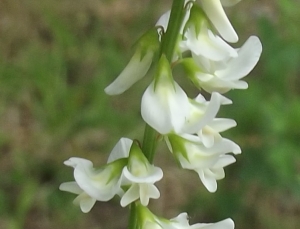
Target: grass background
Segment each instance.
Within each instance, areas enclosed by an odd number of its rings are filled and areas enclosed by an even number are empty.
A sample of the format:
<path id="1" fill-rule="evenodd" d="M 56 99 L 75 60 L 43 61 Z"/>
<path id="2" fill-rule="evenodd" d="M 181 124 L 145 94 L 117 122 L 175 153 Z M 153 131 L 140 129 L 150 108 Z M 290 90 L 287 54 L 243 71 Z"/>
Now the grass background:
<path id="1" fill-rule="evenodd" d="M 61 163 L 71 156 L 85 157 L 93 161 L 97 167 L 103 164 L 114 144 L 123 136 L 141 139 L 144 126 L 139 113 L 141 95 L 150 81 L 150 76 L 138 83 L 121 96 L 109 97 L 102 91 L 125 66 L 132 54 L 132 46 L 138 37 L 155 23 L 160 14 L 170 7 L 171 1 L 97 0 L 2 0 L 0 6 L 0 228 L 8 229 L 89 228 L 121 229 L 127 227 L 127 210 L 120 207 L 117 198 L 107 203 L 97 203 L 89 214 L 83 214 L 72 202 L 74 195 L 58 191 L 59 184 L 72 179 L 72 171 Z M 231 216 L 239 229 L 297 229 L 300 225 L 300 156 L 299 148 L 300 130 L 300 58 L 299 1 L 281 0 L 265 0 L 255 1 L 245 0 L 227 11 L 240 37 L 240 45 L 252 34 L 258 35 L 263 42 L 263 54 L 257 67 L 247 78 L 249 89 L 245 91 L 232 91 L 226 95 L 234 101 L 233 106 L 223 107 L 220 117 L 231 117 L 238 121 L 238 126 L 224 135 L 239 143 L 244 153 L 237 157 L 237 163 L 226 168 L 226 178 L 219 182 L 219 188 L 216 194 L 208 194 L 195 173 L 180 170 L 163 145 L 160 149 L 155 162 L 165 170 L 164 178 L 159 184 L 162 196 L 159 200 L 151 201 L 151 209 L 165 217 L 175 217 L 179 212 L 187 211 L 191 217 L 190 222 L 213 222 Z M 190 94 L 195 94 L 196 90 L 183 81 Z"/>

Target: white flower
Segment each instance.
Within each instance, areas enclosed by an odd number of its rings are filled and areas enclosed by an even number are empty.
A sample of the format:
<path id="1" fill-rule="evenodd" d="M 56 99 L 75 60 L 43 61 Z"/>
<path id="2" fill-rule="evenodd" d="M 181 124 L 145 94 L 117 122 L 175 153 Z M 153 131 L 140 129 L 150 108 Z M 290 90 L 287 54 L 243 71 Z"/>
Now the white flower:
<path id="1" fill-rule="evenodd" d="M 200 130 L 213 121 L 217 114 L 219 110 L 221 105 L 230 104 L 233 102 L 220 94 L 215 92 L 216 93 L 212 93 L 211 99 L 208 103 L 205 99 L 200 93 L 194 100 L 190 100 L 189 107 L 189 112 L 182 129 L 181 132 L 183 133 L 187 133 L 191 134 L 198 133 Z"/>
<path id="2" fill-rule="evenodd" d="M 175 156 L 183 168 L 196 171 L 205 187 L 211 192 L 215 192 L 217 189 L 217 183 L 216 181 L 225 177 L 224 167 L 235 162 L 235 158 L 231 155 L 226 154 L 231 152 L 235 154 L 241 153 L 241 150 L 239 146 L 233 142 L 227 139 L 223 138 L 219 141 L 215 143 L 212 147 L 208 148 L 205 147 L 197 136 L 184 134 L 179 136 L 180 135 L 170 134 L 167 139 L 168 146 Z"/>
<path id="3" fill-rule="evenodd" d="M 220 34 L 225 40 L 229 42 L 233 42 L 233 43 L 238 41 L 238 37 L 235 31 L 227 17 L 222 6 L 222 4 L 227 5 L 227 6 L 232 5 L 238 1 L 236 0 L 230 0 L 224 1 L 216 0 L 202 0 L 199 2 L 201 2 L 203 9 L 212 23 Z"/>
<path id="4" fill-rule="evenodd" d="M 193 225 L 189 225 L 187 213 L 181 213 L 176 217 L 170 220 L 170 224 L 171 224 L 173 228 L 180 229 L 234 229 L 234 224 L 233 220 L 229 218 L 216 223 L 198 223 Z"/>
<path id="5" fill-rule="evenodd" d="M 91 209 L 95 202 L 95 200 L 102 201 L 107 201 L 113 198 L 116 194 L 121 195 L 123 191 L 120 186 L 121 184 L 120 180 L 122 169 L 126 165 L 127 161 L 122 159 L 114 161 L 108 164 L 97 170 L 94 169 L 91 161 L 85 159 L 73 157 L 63 163 L 66 165 L 74 168 L 74 174 L 75 182 L 68 182 L 61 184 L 60 189 L 64 191 L 68 191 L 79 195 L 75 200 L 75 202 L 79 202 L 81 208 L 84 212 L 88 212 Z"/>
<path id="6" fill-rule="evenodd" d="M 74 168 L 74 174 L 75 182 L 65 182 L 60 185 L 60 190 L 70 192 L 78 195 L 73 202 L 74 204 L 79 205 L 82 211 L 86 213 L 89 212 L 97 200 L 102 201 L 106 201 L 111 199 L 115 194 L 121 195 L 124 193 L 121 187 L 121 176 L 122 170 L 127 163 L 127 158 L 126 160 L 122 159 L 128 157 L 130 148 L 132 144 L 132 140 L 127 138 L 121 138 L 112 150 L 110 155 L 108 159 L 108 164 L 97 170 L 94 169 L 91 161 L 85 159 L 79 158 L 71 158 L 63 163 L 66 165 Z"/>
<path id="7" fill-rule="evenodd" d="M 262 46 L 260 40 L 255 36 L 251 36 L 240 49 L 237 49 L 238 57 L 234 58 L 228 58 L 223 61 L 214 61 L 208 60 L 200 56 L 193 55 L 194 60 L 195 60 L 200 68 L 201 69 L 197 72 L 192 80 L 197 86 L 202 88 L 208 92 L 216 91 L 221 93 L 225 93 L 231 89 L 246 89 L 249 85 L 244 81 L 239 80 L 246 76 L 254 67 L 257 63 L 260 57 L 262 50 Z"/>
<path id="8" fill-rule="evenodd" d="M 182 213 L 180 214 L 176 217 L 169 220 L 155 215 L 147 208 L 139 204 L 137 206 L 138 221 L 137 222 L 138 228 L 145 229 L 200 229 L 234 229 L 234 223 L 232 219 L 228 218 L 224 220 L 220 221 L 216 223 L 199 223 L 192 225 L 189 224 L 189 218 L 187 213 Z"/>
<path id="9" fill-rule="evenodd" d="M 137 51 L 132 57 L 130 61 L 123 71 L 121 73 L 110 85 L 105 88 L 105 92 L 109 95 L 117 95 L 122 93 L 131 87 L 132 85 L 145 76 L 149 69 L 151 65 L 154 53 L 154 52 L 149 51 L 144 56 L 141 51 Z"/>
<path id="10" fill-rule="evenodd" d="M 186 94 L 183 90 L 173 79 L 171 74 L 171 70 L 168 62 L 164 55 L 163 55 L 159 62 L 158 67 L 158 71 L 155 79 L 149 86 L 146 90 L 142 98 L 141 107 L 141 114 L 146 123 L 147 123 L 153 128 L 157 131 L 162 134 L 166 134 L 172 131 L 178 132 L 182 127 L 188 114 L 189 110 L 189 102 L 188 98 Z"/>
<path id="11" fill-rule="evenodd" d="M 156 29 L 151 29 L 142 36 L 137 43 L 136 50 L 129 63 L 121 73 L 110 85 L 105 88 L 105 92 L 110 95 L 117 95 L 122 93 L 131 87 L 135 83 L 146 75 L 151 65 L 153 58 L 154 54 L 155 54 L 159 47 L 159 40 L 158 35 Z"/>
<path id="12" fill-rule="evenodd" d="M 142 205 L 147 206 L 150 198 L 156 199 L 160 197 L 159 191 L 154 184 L 154 183 L 158 181 L 163 177 L 163 173 L 161 169 L 150 164 L 144 155 L 141 150 L 136 144 L 132 144 L 129 157 L 128 165 L 123 169 L 122 178 L 122 186 L 130 186 L 126 192 L 122 197 L 121 202 L 121 206 L 126 206 L 136 200 L 140 199 Z"/>
<path id="13" fill-rule="evenodd" d="M 79 158 L 71 158 L 65 162 L 65 164 L 74 168 L 74 178 L 77 183 L 86 193 L 100 201 L 107 201 L 113 198 L 115 194 L 122 193 L 122 191 L 120 188 L 120 183 L 119 179 L 121 174 L 120 172 L 125 165 L 124 161 L 118 160 L 120 161 L 115 161 L 111 163 L 104 166 L 98 170 L 94 169 L 91 161 L 85 159 Z"/>
<path id="14" fill-rule="evenodd" d="M 192 225 L 190 229 L 234 229 L 235 225 L 233 220 L 229 218 L 226 219 L 221 221 L 220 221 L 216 223 L 200 223 Z"/>
<path id="15" fill-rule="evenodd" d="M 204 97 L 200 93 L 194 100 L 190 100 L 190 110 L 189 115 L 186 120 L 185 124 L 182 130 L 182 133 L 194 134 L 197 133 L 200 139 L 205 147 L 211 147 L 216 142 L 221 140 L 222 138 L 219 133 L 229 129 L 237 125 L 233 119 L 217 118 L 216 117 L 221 105 L 225 105 L 233 103 L 232 101 L 223 96 L 217 92 L 213 92 L 210 101 L 206 101 Z"/>
<path id="16" fill-rule="evenodd" d="M 203 21 L 198 35 L 196 32 L 195 26 L 191 26 L 187 30 L 185 34 L 185 39 L 180 43 L 180 47 L 182 51 L 190 50 L 195 56 L 203 56 L 203 57 L 214 61 L 218 61 L 226 59 L 229 57 L 237 57 L 237 51 L 229 45 L 218 36 L 213 34 L 213 32 L 207 28 L 207 22 Z"/>
<path id="17" fill-rule="evenodd" d="M 78 195 L 74 200 L 73 202 L 75 205 L 79 205 L 83 213 L 88 213 L 94 205 L 96 201 L 96 199 L 90 196 L 80 188 L 76 182 L 64 182 L 66 183 L 62 183 L 59 188 L 60 190 L 70 192 Z"/>
<path id="18" fill-rule="evenodd" d="M 236 122 L 235 121 L 231 119 L 221 118 L 215 118 L 210 122 L 206 124 L 197 134 L 202 142 L 204 146 L 208 148 L 213 146 L 215 142 L 221 141 L 222 137 L 220 134 L 220 133 L 233 127 L 236 126 Z"/>

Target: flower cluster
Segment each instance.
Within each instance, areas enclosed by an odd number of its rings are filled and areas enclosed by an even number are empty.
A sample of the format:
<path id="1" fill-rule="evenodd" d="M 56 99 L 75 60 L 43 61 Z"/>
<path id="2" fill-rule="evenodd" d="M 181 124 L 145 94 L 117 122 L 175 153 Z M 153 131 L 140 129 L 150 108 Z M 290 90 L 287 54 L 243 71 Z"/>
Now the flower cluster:
<path id="1" fill-rule="evenodd" d="M 64 163 L 66 165 L 74 168 L 74 175 L 75 181 L 63 183 L 59 186 L 61 190 L 70 192 L 79 195 L 74 199 L 74 204 L 78 204 L 83 212 L 89 212 L 94 205 L 96 201 L 107 201 L 118 195 L 122 198 L 120 203 L 123 207 L 139 199 L 144 206 L 148 205 L 150 198 L 159 198 L 160 194 L 154 183 L 162 179 L 163 173 L 161 169 L 150 164 L 141 151 L 138 145 L 128 138 L 121 138 L 111 152 L 106 165 L 98 169 L 94 169 L 91 161 L 80 158 L 71 158 Z"/>
<path id="2" fill-rule="evenodd" d="M 262 50 L 261 44 L 257 36 L 252 36 L 239 48 L 233 48 L 226 41 L 235 42 L 239 39 L 236 33 L 223 10 L 223 6 L 229 6 L 239 2 L 236 0 L 201 0 L 198 5 L 193 1 L 186 2 L 186 10 L 172 62 L 171 64 L 164 55 L 160 57 L 153 80 L 144 93 L 141 103 L 141 114 L 145 122 L 163 136 L 170 150 L 179 162 L 183 168 L 196 171 L 204 185 L 211 192 L 215 192 L 217 188 L 216 180 L 224 178 L 224 167 L 236 161 L 230 153 L 237 154 L 241 153 L 239 146 L 232 141 L 222 137 L 220 133 L 235 126 L 236 122 L 231 119 L 216 117 L 221 105 L 231 104 L 233 102 L 221 94 L 233 89 L 245 89 L 249 86 L 242 80 L 254 67 L 258 61 Z M 151 45 L 146 47 L 146 51 L 141 48 L 138 49 L 130 62 L 124 70 L 105 90 L 109 94 L 113 95 L 120 94 L 145 75 L 153 60 L 149 56 L 158 51 L 161 33 L 155 34 L 151 31 L 141 38 L 140 46 L 145 48 L 144 42 L 151 40 Z M 212 94 L 208 102 L 201 93 L 195 98 L 189 98 L 187 94 L 173 78 L 171 66 L 182 65 L 189 80 L 198 88 Z M 156 25 L 166 31 L 169 24 L 170 10 L 161 16 Z M 129 77 L 131 84 L 124 88 Z M 184 53 L 190 53 L 190 57 Z M 135 58 L 136 54 L 141 58 Z"/>
<path id="3" fill-rule="evenodd" d="M 232 101 L 222 95 L 232 89 L 245 89 L 249 86 L 242 80 L 254 67 L 258 61 L 262 50 L 261 44 L 257 36 L 252 36 L 239 48 L 234 48 L 226 42 L 238 42 L 238 37 L 224 11 L 223 7 L 235 5 L 239 0 L 191 0 L 185 2 L 185 9 L 180 30 L 176 38 L 177 42 L 171 61 L 161 51 L 162 41 L 169 25 L 170 11 L 162 15 L 154 28 L 145 33 L 137 43 L 135 52 L 129 63 L 121 73 L 104 91 L 111 96 L 121 94 L 146 75 L 153 63 L 155 63 L 155 73 L 152 81 L 143 94 L 141 101 L 141 115 L 145 122 L 158 133 L 166 143 L 170 151 L 182 168 L 195 171 L 208 192 L 215 192 L 217 188 L 217 181 L 225 177 L 224 167 L 235 162 L 234 154 L 241 154 L 241 149 L 237 144 L 221 135 L 222 132 L 236 126 L 236 122 L 232 119 L 216 117 L 221 106 L 232 104 Z M 150 163 L 136 142 L 123 137 L 113 148 L 106 165 L 95 170 L 91 161 L 79 158 L 71 158 L 64 163 L 74 169 L 74 182 L 63 183 L 59 189 L 78 194 L 73 203 L 79 204 L 83 212 L 89 212 L 96 201 L 107 201 L 118 195 L 121 199 L 120 203 L 123 207 L 135 202 L 137 206 L 139 227 L 144 229 L 153 228 L 161 229 L 168 228 L 201 228 L 205 229 L 216 228 L 232 229 L 235 225 L 231 219 L 227 219 L 215 224 L 197 224 L 190 226 L 185 212 L 170 220 L 160 218 L 151 213 L 147 207 L 150 198 L 156 199 L 160 197 L 159 189 L 153 184 L 163 178 L 163 171 Z M 187 78 L 199 89 L 207 92 L 209 99 L 205 98 L 201 93 L 195 98 L 191 98 L 173 78 L 172 70 L 175 65 L 181 65 Z"/>

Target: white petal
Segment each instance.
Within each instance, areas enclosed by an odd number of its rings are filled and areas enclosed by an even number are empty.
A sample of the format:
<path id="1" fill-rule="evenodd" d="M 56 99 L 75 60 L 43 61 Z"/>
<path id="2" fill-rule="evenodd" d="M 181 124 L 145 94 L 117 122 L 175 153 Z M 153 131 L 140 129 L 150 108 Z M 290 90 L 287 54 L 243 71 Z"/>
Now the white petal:
<path id="1" fill-rule="evenodd" d="M 237 125 L 236 121 L 232 119 L 222 118 L 215 118 L 210 124 L 209 122 L 209 126 L 213 129 L 218 132 L 222 132 L 227 130 L 231 128 L 236 126 Z"/>
<path id="2" fill-rule="evenodd" d="M 214 73 L 219 77 L 228 80 L 237 80 L 249 74 L 250 71 L 254 68 L 258 61 L 260 57 L 262 50 L 262 45 L 258 37 L 254 36 L 251 36 L 238 51 L 238 56 L 237 58 L 233 58 L 228 62 L 228 66 L 226 69 L 217 71 Z"/>
<path id="3" fill-rule="evenodd" d="M 194 55 L 196 54 L 192 52 L 192 57 L 195 62 L 200 68 L 201 69 L 203 69 L 203 73 L 204 72 L 208 74 L 212 74 L 215 70 L 214 67 L 215 65 L 212 66 L 212 63 L 216 63 L 200 55 Z M 213 72 L 212 70 L 213 68 Z"/>
<path id="4" fill-rule="evenodd" d="M 150 198 L 157 199 L 160 197 L 160 193 L 156 186 L 149 184 L 140 184 L 140 196 L 141 204 L 145 206 L 147 206 Z"/>
<path id="5" fill-rule="evenodd" d="M 226 219 L 216 223 L 202 224 L 203 223 L 197 224 L 195 224 L 191 226 L 191 229 L 201 229 L 199 228 L 204 229 L 234 229 L 234 223 L 232 219 L 228 218 L 229 219 Z"/>
<path id="6" fill-rule="evenodd" d="M 213 120 L 218 112 L 221 105 L 221 104 L 225 102 L 226 103 L 230 101 L 231 100 L 227 100 L 225 97 L 218 93 L 212 93 L 211 99 L 208 106 L 207 107 L 204 115 L 200 118 L 199 118 L 198 122 L 194 123 L 194 125 L 190 125 L 185 127 L 184 131 L 188 133 L 196 133 L 206 125 Z"/>
<path id="7" fill-rule="evenodd" d="M 219 37 L 214 35 L 213 33 L 204 26 L 202 26 L 201 31 L 197 37 L 196 35 L 195 28 L 193 27 L 188 30 L 186 34 L 186 36 L 187 40 L 181 44 L 184 49 L 184 46 L 187 46 L 187 48 L 197 55 L 201 55 L 209 59 L 214 61 L 218 61 L 223 60 L 229 57 L 235 57 L 237 56 L 237 52 L 230 46 Z"/>
<path id="8" fill-rule="evenodd" d="M 154 54 L 153 52 L 149 51 L 142 57 L 142 53 L 140 51 L 136 51 L 135 53 L 128 64 L 118 77 L 107 87 L 105 88 L 105 92 L 109 95 L 115 95 L 120 94 L 129 89 L 132 85 L 145 76 L 149 69 L 151 65 L 153 56 Z"/>
<path id="9" fill-rule="evenodd" d="M 165 32 L 167 29 L 170 16 L 170 12 L 172 11 L 169 10 L 163 14 L 158 20 L 155 26 L 162 26 L 164 29 Z"/>
<path id="10" fill-rule="evenodd" d="M 194 100 L 199 103 L 206 104 L 204 103 L 208 103 L 207 102 L 205 98 L 202 94 L 198 94 Z"/>
<path id="11" fill-rule="evenodd" d="M 113 171 L 112 167 L 106 167 L 100 171 L 96 171 L 91 167 L 81 167 L 77 166 L 74 170 L 74 176 L 75 180 L 81 189 L 87 193 L 94 198 L 101 201 L 107 201 L 114 197 L 120 190 L 120 182 L 118 179 L 118 174 L 114 176 L 112 173 Z"/>
<path id="12" fill-rule="evenodd" d="M 203 170 L 200 170 L 196 171 L 198 174 L 202 182 L 209 192 L 213 192 L 212 193 L 216 191 L 217 189 L 217 183 L 214 177 L 210 176 L 208 176 Z"/>
<path id="13" fill-rule="evenodd" d="M 248 87 L 248 83 L 244 81 L 238 80 L 236 81 L 234 81 L 230 84 L 228 84 L 231 89 L 247 89 Z"/>
<path id="14" fill-rule="evenodd" d="M 169 221 L 178 223 L 182 226 L 186 226 L 184 227 L 189 228 L 189 224 L 188 219 L 189 218 L 187 213 L 183 212 L 185 213 L 181 213 L 176 217 L 171 219 L 171 220 Z"/>
<path id="15" fill-rule="evenodd" d="M 126 167 L 124 167 L 123 172 L 124 177 L 125 177 L 130 181 L 134 183 L 154 183 L 162 179 L 163 175 L 163 172 L 161 168 L 156 167 L 152 165 L 149 166 L 151 166 L 149 172 L 148 170 L 148 174 L 143 176 L 138 177 L 133 175 L 128 169 L 126 165 Z"/>
<path id="16" fill-rule="evenodd" d="M 237 144 L 230 140 L 225 138 L 222 138 L 222 141 L 221 141 L 214 145 L 213 149 L 215 152 L 216 153 L 224 153 L 222 154 L 229 153 L 239 154 L 241 153 L 241 149 Z"/>
<path id="17" fill-rule="evenodd" d="M 178 158 L 182 168 L 192 170 L 196 170 L 196 171 L 209 168 L 213 166 L 218 160 L 218 156 L 208 156 L 203 154 L 206 152 L 201 152 L 194 152 L 195 155 L 189 155 L 189 161 L 187 160 L 182 156 Z"/>
<path id="18" fill-rule="evenodd" d="M 223 168 L 211 168 L 210 170 L 213 174 L 214 178 L 217 180 L 223 179 L 225 176 L 225 172 Z"/>
<path id="19" fill-rule="evenodd" d="M 204 10 L 208 17 L 212 22 L 215 27 L 223 38 L 227 41 L 229 42 L 233 42 L 233 43 L 238 41 L 238 37 L 235 31 L 227 17 L 225 13 L 221 4 L 220 0 L 201 0 L 202 5 Z"/>
<path id="20" fill-rule="evenodd" d="M 131 139 L 127 138 L 121 138 L 112 150 L 109 156 L 107 163 L 109 163 L 121 158 L 127 158 L 129 155 L 130 148 L 132 144 L 133 141 Z"/>
<path id="21" fill-rule="evenodd" d="M 99 185 L 97 188 L 97 181 L 87 180 L 83 180 L 81 181 L 79 180 L 80 178 L 78 174 L 75 175 L 77 175 L 78 183 L 80 183 L 81 188 L 91 196 L 95 198 L 100 201 L 107 201 L 111 199 L 118 193 L 119 193 L 119 189 L 116 187 L 110 184 L 107 184 L 107 186 L 103 186 L 106 184 L 98 184 Z"/>
<path id="22" fill-rule="evenodd" d="M 82 212 L 87 213 L 89 212 L 94 205 L 96 201 L 97 200 L 89 196 L 85 193 L 83 193 L 81 194 L 75 198 L 73 202 L 75 205 L 79 205 L 81 209 Z"/>
<path id="23" fill-rule="evenodd" d="M 198 72 L 196 75 L 198 80 L 200 81 L 200 86 L 202 86 L 201 82 L 207 82 L 209 83 L 215 76 L 213 74 L 201 72 Z"/>
<path id="24" fill-rule="evenodd" d="M 214 224 L 217 227 L 208 228 L 211 229 L 234 229 L 234 223 L 232 219 L 228 218 L 228 219 L 223 220 Z"/>
<path id="25" fill-rule="evenodd" d="M 215 140 L 213 133 L 209 133 L 204 130 L 208 128 L 204 127 L 202 130 L 202 132 L 201 139 L 204 145 L 204 146 L 209 148 L 213 146 L 214 142 L 214 138 Z"/>
<path id="26" fill-rule="evenodd" d="M 174 88 L 172 85 L 160 84 L 157 85 L 154 92 L 154 82 L 152 82 L 145 92 L 142 98 L 141 109 L 141 114 L 144 120 L 153 128 L 162 134 L 166 134 L 174 130 L 174 131 L 178 132 L 181 128 L 185 121 L 189 108 L 189 104 L 188 97 L 178 84 L 174 81 Z"/>
<path id="27" fill-rule="evenodd" d="M 204 81 L 200 82 L 202 88 L 206 91 L 210 93 L 214 92 L 225 93 L 232 89 L 247 89 L 248 87 L 248 86 L 247 82 L 243 81 L 235 80 L 237 81 L 227 81 L 226 79 L 224 80 L 216 76 L 209 81 L 205 82 Z"/>
<path id="28" fill-rule="evenodd" d="M 66 165 L 74 168 L 78 166 L 83 167 L 91 167 L 93 166 L 92 162 L 88 160 L 83 158 L 71 157 L 71 158 L 65 161 L 64 164 Z"/>
<path id="29" fill-rule="evenodd" d="M 59 189 L 62 191 L 72 192 L 70 193 L 78 194 L 78 195 L 82 193 L 83 191 L 78 185 L 76 182 L 65 182 L 63 183 L 59 186 Z"/>
<path id="30" fill-rule="evenodd" d="M 139 185 L 137 184 L 133 184 L 127 191 L 123 196 L 120 202 L 121 206 L 124 207 L 131 203 L 139 198 Z"/>
<path id="31" fill-rule="evenodd" d="M 232 104 L 232 100 L 231 100 L 224 96 L 220 94 L 219 97 L 220 95 L 220 103 L 223 105 L 228 105 Z M 216 91 L 215 93 L 217 93 Z"/>
<path id="32" fill-rule="evenodd" d="M 221 157 L 220 155 L 218 162 L 212 167 L 215 168 L 222 168 L 231 164 L 235 162 L 237 160 L 231 155 L 222 155 Z"/>

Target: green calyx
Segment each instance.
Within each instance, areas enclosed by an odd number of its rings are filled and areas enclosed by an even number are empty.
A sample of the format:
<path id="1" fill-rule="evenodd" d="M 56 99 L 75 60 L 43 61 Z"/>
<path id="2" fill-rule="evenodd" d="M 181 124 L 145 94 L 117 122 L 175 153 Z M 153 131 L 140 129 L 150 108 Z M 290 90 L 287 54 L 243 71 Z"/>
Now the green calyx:
<path id="1" fill-rule="evenodd" d="M 175 90 L 174 84 L 174 80 L 172 74 L 171 67 L 169 62 L 164 54 L 163 53 L 158 63 L 156 71 L 154 78 L 155 81 L 154 86 L 154 92 L 159 83 L 160 84 L 170 84 Z"/>
<path id="2" fill-rule="evenodd" d="M 147 221 L 155 223 L 155 216 L 149 209 L 149 208 L 144 206 L 138 202 L 136 205 L 136 209 L 137 213 L 138 225 L 141 227 L 139 228 L 143 228 L 143 226 Z"/>
<path id="3" fill-rule="evenodd" d="M 152 28 L 149 30 L 140 37 L 137 41 L 134 46 L 139 53 L 140 51 L 140 59 L 142 60 L 147 53 L 150 52 L 157 53 L 160 47 L 159 36 L 156 28 Z"/>
<path id="4" fill-rule="evenodd" d="M 149 162 L 143 153 L 137 142 L 134 141 L 130 149 L 129 157 L 127 166 L 129 171 L 134 174 L 138 176 L 144 174 L 142 173 L 146 173 L 150 164 Z"/>
<path id="5" fill-rule="evenodd" d="M 127 165 L 128 161 L 128 158 L 123 158 L 116 160 L 108 164 L 103 167 L 103 170 L 108 170 L 110 174 L 109 179 L 108 177 L 107 183 L 108 183 L 117 177 L 119 177 L 122 172 L 123 168 Z"/>
<path id="6" fill-rule="evenodd" d="M 190 16 L 184 28 L 184 30 L 183 35 L 186 31 L 186 30 L 190 28 L 190 27 L 194 27 L 195 28 L 196 36 L 198 36 L 201 30 L 202 26 L 208 22 L 207 16 L 206 15 L 201 7 L 195 4 L 194 3 L 190 11 Z"/>

